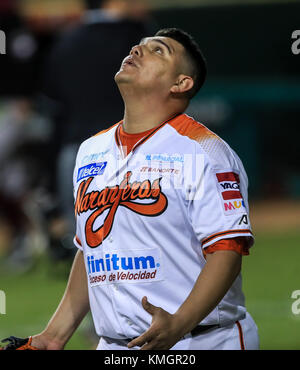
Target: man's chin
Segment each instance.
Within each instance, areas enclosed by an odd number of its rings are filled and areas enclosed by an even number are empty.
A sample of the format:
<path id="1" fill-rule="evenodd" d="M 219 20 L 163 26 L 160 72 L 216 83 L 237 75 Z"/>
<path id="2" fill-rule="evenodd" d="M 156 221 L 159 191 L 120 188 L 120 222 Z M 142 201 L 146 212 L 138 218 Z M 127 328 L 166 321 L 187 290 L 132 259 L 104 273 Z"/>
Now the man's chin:
<path id="1" fill-rule="evenodd" d="M 127 83 L 132 82 L 133 78 L 127 73 L 121 69 L 115 76 L 114 79 L 117 84 Z"/>

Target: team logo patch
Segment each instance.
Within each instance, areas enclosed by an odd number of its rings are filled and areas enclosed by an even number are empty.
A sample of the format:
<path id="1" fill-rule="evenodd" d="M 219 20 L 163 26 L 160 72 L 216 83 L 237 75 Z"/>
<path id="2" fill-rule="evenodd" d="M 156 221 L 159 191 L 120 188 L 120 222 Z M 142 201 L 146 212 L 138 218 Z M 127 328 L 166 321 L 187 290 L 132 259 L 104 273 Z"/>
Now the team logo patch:
<path id="1" fill-rule="evenodd" d="M 128 210 L 144 216 L 154 217 L 160 215 L 166 210 L 168 203 L 167 198 L 161 189 L 160 182 L 162 178 L 155 179 L 152 183 L 148 180 L 140 181 L 131 181 L 132 172 L 128 171 L 119 185 L 111 186 L 106 187 L 100 191 L 87 191 L 94 178 L 90 177 L 86 180 L 81 182 L 78 188 L 75 205 L 75 217 L 83 213 L 92 211 L 86 221 L 85 228 L 85 234 L 87 245 L 91 248 L 95 248 L 101 245 L 102 241 L 107 238 L 113 226 L 115 215 L 120 206 L 127 208 Z M 102 225 L 95 230 L 94 224 L 97 223 L 97 219 L 104 213 L 105 210 L 107 213 Z"/>
<path id="2" fill-rule="evenodd" d="M 107 163 L 108 162 L 101 162 L 99 163 L 92 163 L 86 166 L 79 168 L 77 178 L 77 182 L 87 177 L 102 175 L 106 167 Z"/>
<path id="3" fill-rule="evenodd" d="M 223 172 L 221 173 L 216 173 L 217 180 L 218 184 L 218 188 L 222 198 L 223 207 L 225 215 L 229 215 L 237 213 L 245 213 L 245 204 L 242 195 L 240 191 L 240 182 L 239 175 L 233 172 Z"/>
<path id="4" fill-rule="evenodd" d="M 107 284 L 122 283 L 129 283 L 150 282 L 162 280 L 162 271 L 160 250 L 156 247 L 151 249 L 143 250 L 136 250 L 112 251 L 109 253 L 104 254 L 98 253 L 88 254 L 86 257 L 86 263 L 89 282 L 91 287 Z"/>

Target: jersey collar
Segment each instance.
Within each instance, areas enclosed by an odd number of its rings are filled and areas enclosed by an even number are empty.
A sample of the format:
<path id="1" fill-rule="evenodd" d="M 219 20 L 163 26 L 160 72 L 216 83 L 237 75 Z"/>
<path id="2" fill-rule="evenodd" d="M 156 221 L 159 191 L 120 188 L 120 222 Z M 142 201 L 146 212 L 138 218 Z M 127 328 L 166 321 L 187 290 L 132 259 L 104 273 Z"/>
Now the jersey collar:
<path id="1" fill-rule="evenodd" d="M 163 127 L 169 122 L 170 122 L 178 117 L 182 115 L 182 113 L 178 114 L 176 114 L 176 115 L 170 118 L 159 125 L 155 128 L 148 134 L 138 141 L 133 147 L 131 152 L 133 153 L 136 148 L 140 146 L 148 140 L 153 136 Z M 123 125 L 124 120 L 123 120 L 121 121 L 120 121 L 115 131 L 115 141 L 122 155 L 124 159 L 125 155 L 122 149 L 120 137 L 120 130 L 122 123 Z"/>

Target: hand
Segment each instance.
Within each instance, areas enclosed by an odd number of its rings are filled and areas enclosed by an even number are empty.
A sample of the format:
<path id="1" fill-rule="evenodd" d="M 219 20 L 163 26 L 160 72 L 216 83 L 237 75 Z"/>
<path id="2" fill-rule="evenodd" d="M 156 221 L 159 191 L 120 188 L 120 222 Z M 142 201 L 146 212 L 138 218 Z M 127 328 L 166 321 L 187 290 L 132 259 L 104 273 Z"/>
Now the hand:
<path id="1" fill-rule="evenodd" d="M 64 348 L 64 344 L 63 344 L 44 333 L 39 334 L 34 336 L 32 336 L 32 340 L 31 345 L 36 348 L 40 350 L 61 350 Z"/>
<path id="2" fill-rule="evenodd" d="M 183 336 L 185 334 L 176 316 L 171 314 L 159 307 L 157 307 L 148 302 L 147 297 L 143 297 L 142 301 L 142 305 L 145 310 L 152 315 L 152 322 L 150 327 L 147 331 L 137 338 L 133 340 L 128 344 L 128 348 L 131 348 L 135 346 L 139 346 L 141 350 L 165 350 L 169 349 L 175 345 Z"/>

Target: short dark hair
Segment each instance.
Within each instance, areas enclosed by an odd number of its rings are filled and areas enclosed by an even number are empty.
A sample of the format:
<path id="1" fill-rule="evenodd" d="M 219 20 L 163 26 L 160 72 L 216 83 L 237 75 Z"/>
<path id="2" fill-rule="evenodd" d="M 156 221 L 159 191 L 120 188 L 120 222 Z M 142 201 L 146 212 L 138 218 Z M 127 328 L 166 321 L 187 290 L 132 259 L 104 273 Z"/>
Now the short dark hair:
<path id="1" fill-rule="evenodd" d="M 181 29 L 177 28 L 165 28 L 158 31 L 154 36 L 164 37 L 168 37 L 173 39 L 180 43 L 185 48 L 186 54 L 192 68 L 191 76 L 194 81 L 194 85 L 192 89 L 187 93 L 190 99 L 195 96 L 200 89 L 203 85 L 206 79 L 207 71 L 206 61 L 200 48 L 198 44 L 191 35 Z"/>

